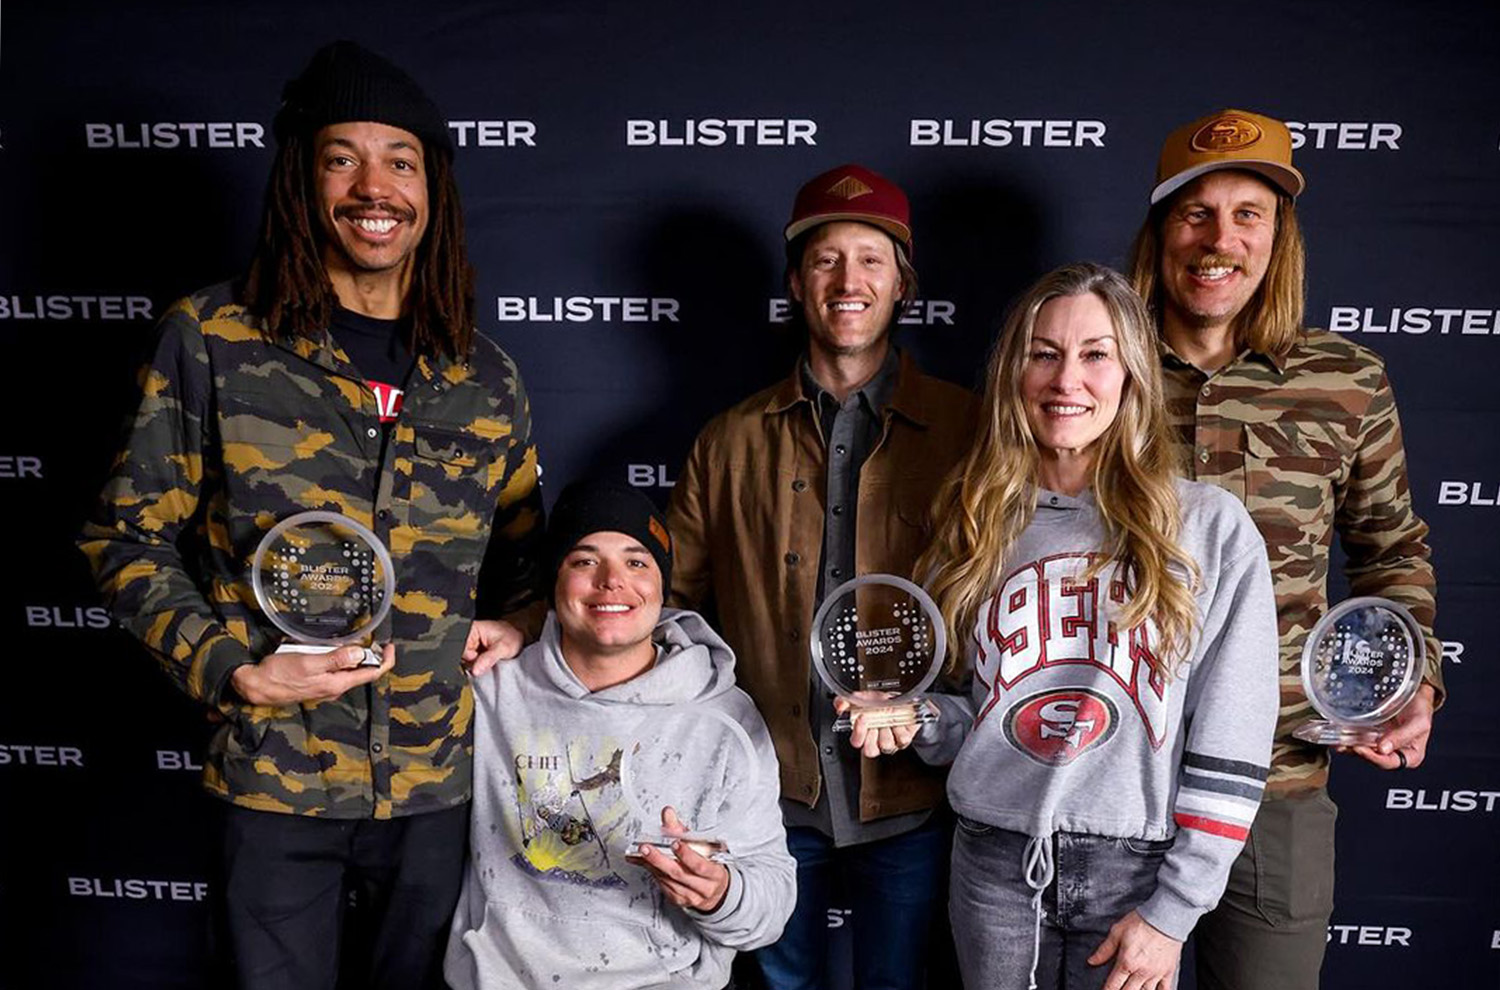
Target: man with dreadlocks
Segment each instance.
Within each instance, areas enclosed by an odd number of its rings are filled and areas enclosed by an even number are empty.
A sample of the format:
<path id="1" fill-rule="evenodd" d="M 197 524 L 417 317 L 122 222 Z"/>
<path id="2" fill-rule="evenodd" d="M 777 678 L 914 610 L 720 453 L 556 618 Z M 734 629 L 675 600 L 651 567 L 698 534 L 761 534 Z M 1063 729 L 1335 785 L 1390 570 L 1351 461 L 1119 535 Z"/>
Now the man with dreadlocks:
<path id="1" fill-rule="evenodd" d="M 519 629 L 499 619 L 531 604 L 542 507 L 526 397 L 515 364 L 474 328 L 473 274 L 466 257 L 450 140 L 443 116 L 404 71 L 350 42 L 322 48 L 286 91 L 274 127 L 279 144 L 253 264 L 243 282 L 212 287 L 171 306 L 142 379 L 143 396 L 96 513 L 79 539 L 114 614 L 187 694 L 223 719 L 205 761 L 204 784 L 217 803 L 220 915 L 241 987 L 326 987 L 341 973 L 369 987 L 440 987 L 443 944 L 461 881 L 470 793 L 472 698 L 463 665 L 479 672 L 522 645 Z M 395 581 L 392 612 L 375 632 L 383 651 L 379 666 L 361 666 L 362 646 L 316 654 L 289 652 L 256 603 L 249 570 L 262 536 L 279 521 L 306 510 L 334 510 L 368 527 L 390 550 Z M 355 890 L 372 934 L 370 957 L 339 962 L 341 908 Z"/>

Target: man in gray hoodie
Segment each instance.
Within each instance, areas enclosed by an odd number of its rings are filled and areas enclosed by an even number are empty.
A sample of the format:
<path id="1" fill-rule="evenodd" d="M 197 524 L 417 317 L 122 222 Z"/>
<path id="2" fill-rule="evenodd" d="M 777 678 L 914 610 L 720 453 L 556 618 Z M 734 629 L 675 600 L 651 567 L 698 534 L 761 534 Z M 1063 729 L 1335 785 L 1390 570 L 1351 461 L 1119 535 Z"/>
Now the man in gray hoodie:
<path id="1" fill-rule="evenodd" d="M 553 605 L 539 643 L 475 678 L 475 772 L 470 861 L 452 928 L 444 975 L 455 989 L 547 987 L 588 988 L 723 987 L 736 950 L 756 948 L 777 939 L 795 903 L 795 863 L 788 853 L 778 803 L 779 773 L 769 734 L 750 698 L 735 686 L 733 653 L 696 613 L 661 608 L 672 565 L 672 540 L 656 507 L 637 491 L 604 484 L 574 484 L 561 494 L 546 533 Z"/>

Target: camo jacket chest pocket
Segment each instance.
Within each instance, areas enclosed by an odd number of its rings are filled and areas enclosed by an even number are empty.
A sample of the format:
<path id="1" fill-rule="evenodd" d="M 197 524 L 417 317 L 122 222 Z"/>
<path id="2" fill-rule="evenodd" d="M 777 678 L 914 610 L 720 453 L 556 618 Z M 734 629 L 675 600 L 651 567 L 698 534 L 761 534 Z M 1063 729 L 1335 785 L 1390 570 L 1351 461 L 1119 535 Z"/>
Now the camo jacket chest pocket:
<path id="1" fill-rule="evenodd" d="M 1248 423 L 1244 430 L 1244 502 L 1266 541 L 1275 567 L 1277 553 L 1326 557 L 1334 514 L 1335 494 L 1346 480 L 1348 469 L 1337 437 L 1325 424 L 1290 421 L 1271 423 Z"/>
<path id="2" fill-rule="evenodd" d="M 394 486 L 398 514 L 405 516 L 400 533 L 392 533 L 393 543 L 404 542 L 408 546 L 391 548 L 409 551 L 420 547 L 435 551 L 468 547 L 486 540 L 503 474 L 507 441 L 503 435 L 490 436 L 467 427 L 450 424 L 418 421 L 398 427 L 407 437 L 409 456 L 397 460 L 397 475 Z"/>

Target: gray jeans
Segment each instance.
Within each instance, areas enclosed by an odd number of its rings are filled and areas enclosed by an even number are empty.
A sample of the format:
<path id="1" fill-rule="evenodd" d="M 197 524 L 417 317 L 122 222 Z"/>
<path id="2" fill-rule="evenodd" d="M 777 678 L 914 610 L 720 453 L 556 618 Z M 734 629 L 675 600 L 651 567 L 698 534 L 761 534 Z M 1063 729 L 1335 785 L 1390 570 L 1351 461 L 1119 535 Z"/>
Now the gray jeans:
<path id="1" fill-rule="evenodd" d="M 1026 990 L 1034 961 L 1038 988 L 1102 988 L 1113 963 L 1090 967 L 1086 961 L 1104 939 L 1112 925 L 1154 893 L 1158 869 L 1172 840 L 1119 839 L 1061 831 L 1051 837 L 1051 880 L 1042 887 L 1042 915 L 1039 928 L 1027 866 L 1029 836 L 959 817 L 955 831 L 949 909 L 964 985 L 971 990 Z M 1030 872 L 1033 884 L 1045 880 L 1034 867 Z"/>

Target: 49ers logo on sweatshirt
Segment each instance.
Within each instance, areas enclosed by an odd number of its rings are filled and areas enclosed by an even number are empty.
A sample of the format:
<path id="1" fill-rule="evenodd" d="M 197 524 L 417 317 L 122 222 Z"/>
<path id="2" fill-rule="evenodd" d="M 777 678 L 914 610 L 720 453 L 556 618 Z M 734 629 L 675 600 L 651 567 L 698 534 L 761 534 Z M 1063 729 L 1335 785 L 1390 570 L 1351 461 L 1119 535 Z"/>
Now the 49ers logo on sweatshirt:
<path id="1" fill-rule="evenodd" d="M 1104 745 L 1114 733 L 1118 724 L 1118 712 L 1113 702 L 1100 693 L 1086 689 L 1067 689 L 1035 694 L 1021 700 L 1011 707 L 1004 717 L 1004 731 L 1011 744 L 1037 762 L 1050 766 L 1066 766 L 1087 751 Z"/>

